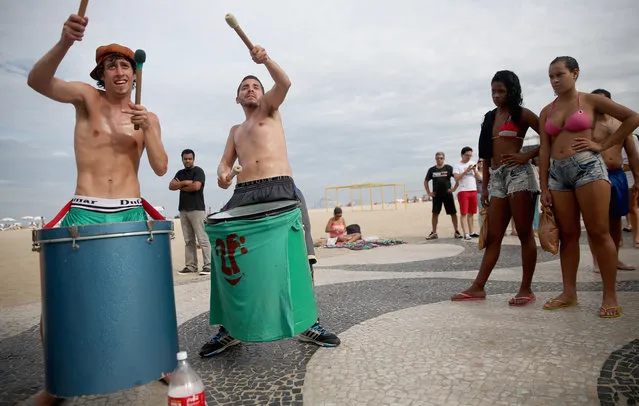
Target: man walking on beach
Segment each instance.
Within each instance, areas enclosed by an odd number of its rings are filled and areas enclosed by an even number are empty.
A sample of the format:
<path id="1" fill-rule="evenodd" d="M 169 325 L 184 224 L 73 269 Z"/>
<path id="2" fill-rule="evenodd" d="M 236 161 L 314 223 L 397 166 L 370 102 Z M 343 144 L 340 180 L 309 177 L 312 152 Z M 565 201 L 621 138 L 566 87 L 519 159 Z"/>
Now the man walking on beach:
<path id="1" fill-rule="evenodd" d="M 432 198 L 432 231 L 426 238 L 427 240 L 438 239 L 437 231 L 438 219 L 443 204 L 446 210 L 446 214 L 451 216 L 452 221 L 455 233 L 453 237 L 461 239 L 462 237 L 458 230 L 458 223 L 457 212 L 453 196 L 458 184 L 456 181 L 453 188 L 451 184 L 451 178 L 453 178 L 453 170 L 452 166 L 445 164 L 445 154 L 442 152 L 437 152 L 435 156 L 436 161 L 436 165 L 431 167 L 428 171 L 424 181 L 424 185 L 427 195 Z M 433 186 L 432 191 L 429 187 L 429 181 L 432 181 Z"/>
<path id="2" fill-rule="evenodd" d="M 194 151 L 190 149 L 184 149 L 181 155 L 184 169 L 179 170 L 169 184 L 169 189 L 174 191 L 179 190 L 179 212 L 181 225 L 185 242 L 185 267 L 177 273 L 183 275 L 197 273 L 198 269 L 198 264 L 196 238 L 201 248 L 203 260 L 203 268 L 199 275 L 210 275 L 211 269 L 211 251 L 210 242 L 204 228 L 204 223 L 206 216 L 204 197 L 205 173 L 200 167 L 194 165 L 195 157 Z"/>
<path id="3" fill-rule="evenodd" d="M 88 83 L 64 81 L 54 76 L 63 58 L 75 42 L 82 40 L 89 19 L 74 14 L 69 17 L 64 24 L 60 40 L 33 67 L 28 78 L 28 85 L 36 91 L 57 102 L 73 104 L 76 111 L 74 142 L 77 171 L 77 182 L 71 208 L 62 222 L 63 226 L 125 221 L 138 221 L 147 219 L 143 208 L 138 177 L 138 170 L 142 153 L 146 149 L 151 167 L 158 176 L 163 176 L 167 170 L 168 159 L 162 142 L 158 117 L 144 108 L 131 102 L 135 71 L 134 54 L 129 48 L 116 44 L 99 47 L 96 52 L 96 65 L 90 75 L 103 90 L 97 89 Z M 59 400 L 42 391 L 35 404 L 53 404 Z M 134 125 L 139 125 L 139 130 L 134 129 Z"/>
<path id="4" fill-rule="evenodd" d="M 479 237 L 479 235 L 473 231 L 474 225 L 474 214 L 476 214 L 478 205 L 477 198 L 477 186 L 476 181 L 480 176 L 476 168 L 476 163 L 471 160 L 473 153 L 473 149 L 467 146 L 461 149 L 461 161 L 454 166 L 453 171 L 453 175 L 457 183 L 458 192 L 457 196 L 460 208 L 461 218 L 461 224 L 465 240 L 469 240 L 473 238 Z"/>
<path id="5" fill-rule="evenodd" d="M 257 77 L 250 75 L 242 79 L 236 93 L 236 103 L 241 105 L 246 117 L 243 123 L 232 127 L 217 172 L 219 186 L 224 189 L 230 188 L 232 181 L 227 178 L 236 159 L 242 166 L 233 195 L 223 210 L 228 210 L 235 207 L 280 200 L 299 200 L 287 154 L 286 142 L 279 107 L 283 103 L 291 84 L 290 79 L 278 64 L 273 61 L 262 47 L 256 46 L 250 51 L 253 61 L 266 67 L 274 82 L 273 88 L 265 93 L 261 82 Z M 320 346 L 334 347 L 340 344 L 339 337 L 321 327 L 318 319 L 315 324 L 297 337 L 301 340 L 311 342 Z M 240 341 L 232 337 L 224 327 L 220 326 L 219 332 L 201 348 L 200 356 L 206 357 L 220 353 L 230 346 L 239 344 Z M 305 230 L 310 230 L 309 225 L 305 224 Z M 302 205 L 302 211 L 307 211 L 306 207 Z"/>

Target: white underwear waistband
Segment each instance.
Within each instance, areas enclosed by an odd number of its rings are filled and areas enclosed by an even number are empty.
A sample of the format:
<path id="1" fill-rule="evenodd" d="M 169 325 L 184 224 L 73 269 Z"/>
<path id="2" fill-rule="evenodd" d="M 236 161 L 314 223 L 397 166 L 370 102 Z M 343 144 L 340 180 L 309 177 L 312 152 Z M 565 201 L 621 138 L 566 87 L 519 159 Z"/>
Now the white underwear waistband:
<path id="1" fill-rule="evenodd" d="M 71 201 L 71 208 L 77 208 L 96 212 L 109 213 L 113 213 L 123 211 L 142 206 L 142 198 L 99 198 L 75 195 Z"/>

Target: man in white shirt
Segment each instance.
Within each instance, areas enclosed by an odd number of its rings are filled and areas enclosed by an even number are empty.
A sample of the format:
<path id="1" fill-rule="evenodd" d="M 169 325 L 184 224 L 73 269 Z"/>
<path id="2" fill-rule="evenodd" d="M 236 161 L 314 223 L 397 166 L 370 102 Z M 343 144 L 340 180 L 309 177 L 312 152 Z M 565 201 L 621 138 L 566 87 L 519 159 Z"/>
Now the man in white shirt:
<path id="1" fill-rule="evenodd" d="M 457 188 L 458 192 L 457 197 L 460 208 L 461 224 L 465 240 L 479 237 L 479 235 L 473 231 L 474 225 L 474 216 L 477 212 L 478 203 L 477 196 L 477 186 L 476 181 L 479 180 L 481 175 L 476 167 L 476 162 L 471 160 L 473 153 L 473 149 L 467 146 L 461 149 L 461 161 L 454 166 L 453 171 L 453 175 L 457 183 Z"/>

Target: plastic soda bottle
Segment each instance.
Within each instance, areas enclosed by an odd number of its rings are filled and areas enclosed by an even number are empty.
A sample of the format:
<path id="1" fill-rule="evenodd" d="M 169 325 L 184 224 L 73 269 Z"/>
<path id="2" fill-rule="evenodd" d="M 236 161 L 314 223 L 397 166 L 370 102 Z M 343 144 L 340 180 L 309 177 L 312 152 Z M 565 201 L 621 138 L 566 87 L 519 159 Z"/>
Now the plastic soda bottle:
<path id="1" fill-rule="evenodd" d="M 168 406 L 206 406 L 205 394 L 203 382 L 197 374 L 191 367 L 187 361 L 187 351 L 181 351 L 177 353 L 177 367 L 173 372 L 170 379 L 168 394 Z"/>

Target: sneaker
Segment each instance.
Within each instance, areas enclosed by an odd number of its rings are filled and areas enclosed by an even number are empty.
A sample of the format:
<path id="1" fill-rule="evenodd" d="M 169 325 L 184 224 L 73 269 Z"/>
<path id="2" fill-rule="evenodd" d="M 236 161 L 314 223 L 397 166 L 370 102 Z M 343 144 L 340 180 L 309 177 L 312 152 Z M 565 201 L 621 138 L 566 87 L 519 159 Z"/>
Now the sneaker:
<path id="1" fill-rule="evenodd" d="M 457 239 L 462 239 L 463 237 L 459 231 L 455 231 L 454 238 Z"/>
<path id="2" fill-rule="evenodd" d="M 479 238 L 479 234 L 475 232 L 473 233 L 471 233 L 470 236 L 472 238 Z"/>
<path id="3" fill-rule="evenodd" d="M 302 333 L 297 336 L 302 341 L 313 343 L 319 346 L 328 347 L 334 347 L 338 346 L 341 342 L 337 335 L 331 333 L 320 326 L 319 322 L 316 322 L 314 325 Z"/>
<path id="4" fill-rule="evenodd" d="M 469 234 L 465 234 L 464 239 L 465 240 L 471 240 L 471 236 Z"/>
<path id="5" fill-rule="evenodd" d="M 229 347 L 242 343 L 240 341 L 234 338 L 226 331 L 219 331 L 209 342 L 203 345 L 199 353 L 200 357 L 209 357 L 218 354 L 222 352 Z"/>
<path id="6" fill-rule="evenodd" d="M 209 275 L 210 275 L 211 271 L 211 270 L 207 268 L 203 268 L 201 272 L 200 271 L 199 275 L 204 275 L 202 276 Z"/>
<path id="7" fill-rule="evenodd" d="M 429 240 L 438 239 L 438 237 L 437 233 L 433 232 L 431 232 L 426 238 L 426 240 Z"/>
<path id="8" fill-rule="evenodd" d="M 198 272 L 196 271 L 192 271 L 186 267 L 181 270 L 180 270 L 176 272 L 180 275 L 187 275 L 192 274 Z"/>

